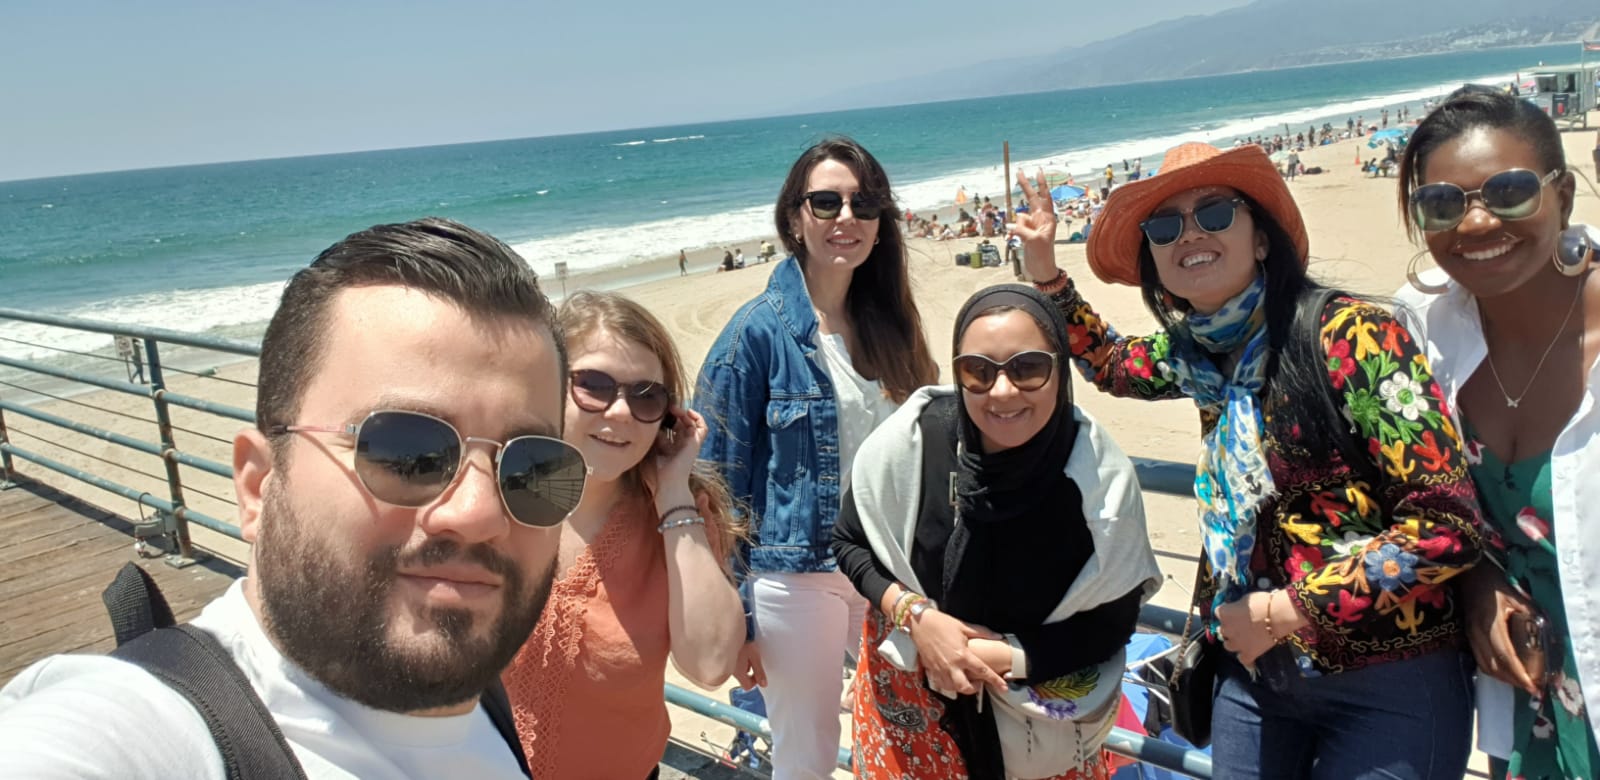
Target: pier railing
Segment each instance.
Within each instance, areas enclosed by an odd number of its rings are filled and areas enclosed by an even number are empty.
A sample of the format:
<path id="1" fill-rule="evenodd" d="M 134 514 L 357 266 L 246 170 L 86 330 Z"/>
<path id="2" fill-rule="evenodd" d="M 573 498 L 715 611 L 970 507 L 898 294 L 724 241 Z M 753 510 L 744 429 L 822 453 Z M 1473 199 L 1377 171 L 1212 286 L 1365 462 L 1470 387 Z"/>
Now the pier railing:
<path id="1" fill-rule="evenodd" d="M 45 328 L 106 336 L 100 347 L 67 348 L 0 331 L 0 488 L 11 485 L 20 460 L 132 502 L 140 520 L 133 529 L 141 553 L 182 568 L 206 553 L 190 537 L 190 523 L 240 541 L 239 526 L 221 517 L 233 515 L 231 451 L 231 430 L 255 420 L 252 409 L 204 397 L 208 395 L 245 396 L 253 407 L 255 374 L 241 363 L 259 356 L 259 346 L 251 342 L 0 307 L 0 323 L 20 323 Z M 1211 778 L 1210 756 L 1116 727 L 1107 742 L 1108 750 L 1148 764 L 1195 778 Z M 767 719 L 669 683 L 664 690 L 667 702 L 769 740 Z M 1172 462 L 1134 458 L 1143 490 L 1191 496 L 1193 467 Z M 1140 624 L 1169 635 L 1182 632 L 1184 613 L 1149 604 L 1141 611 Z M 125 450 L 154 460 L 158 471 L 128 465 Z M 840 749 L 839 767 L 850 769 L 850 752 Z M 117 478 L 102 475 L 114 468 Z"/>

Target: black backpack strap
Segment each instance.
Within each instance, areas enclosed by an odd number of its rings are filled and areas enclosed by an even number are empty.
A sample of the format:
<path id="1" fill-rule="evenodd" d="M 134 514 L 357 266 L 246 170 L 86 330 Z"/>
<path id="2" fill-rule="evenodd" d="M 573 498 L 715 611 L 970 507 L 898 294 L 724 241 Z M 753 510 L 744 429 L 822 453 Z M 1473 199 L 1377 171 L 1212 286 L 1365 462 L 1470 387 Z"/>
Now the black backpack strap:
<path id="1" fill-rule="evenodd" d="M 102 593 L 102 599 L 108 611 L 118 647 L 153 630 L 176 625 L 174 615 L 155 582 L 145 570 L 129 561 L 121 568 L 111 584 Z"/>
<path id="2" fill-rule="evenodd" d="M 306 780 L 305 774 L 277 724 L 227 650 L 208 633 L 190 625 L 175 625 L 174 615 L 156 583 L 145 570 L 131 562 L 125 564 L 102 594 L 118 644 L 110 656 L 135 664 L 184 696 L 204 719 L 216 745 L 228 780 Z M 488 717 L 512 751 L 523 774 L 531 776 L 504 687 L 497 677 L 480 700 Z"/>
<path id="3" fill-rule="evenodd" d="M 137 665 L 186 697 L 206 722 L 221 757 L 226 775 L 231 780 L 275 780 L 286 778 L 305 780 L 306 776 L 279 727 L 226 649 L 206 631 L 187 624 L 170 628 L 154 630 L 118 647 L 110 655 Z"/>
<path id="4" fill-rule="evenodd" d="M 184 696 L 207 723 L 229 780 L 275 780 L 282 778 L 307 778 L 277 724 L 226 649 L 207 632 L 189 625 L 175 626 L 174 614 L 155 582 L 145 570 L 131 562 L 125 564 L 102 594 L 118 645 L 110 656 L 135 664 Z"/>
<path id="5" fill-rule="evenodd" d="M 523 774 L 531 778 L 531 771 L 520 738 L 517 733 L 508 695 L 498 676 L 483 694 L 480 701 L 481 705 L 497 730 L 511 749 Z"/>

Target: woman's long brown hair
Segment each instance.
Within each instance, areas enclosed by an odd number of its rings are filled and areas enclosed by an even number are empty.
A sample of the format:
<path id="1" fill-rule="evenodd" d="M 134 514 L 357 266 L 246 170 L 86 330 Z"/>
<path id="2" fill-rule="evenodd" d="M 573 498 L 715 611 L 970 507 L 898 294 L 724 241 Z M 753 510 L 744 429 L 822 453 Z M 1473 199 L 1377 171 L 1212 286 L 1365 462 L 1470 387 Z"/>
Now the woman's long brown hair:
<path id="1" fill-rule="evenodd" d="M 877 380 L 890 398 L 900 404 L 917 388 L 937 382 L 938 369 L 925 338 L 921 318 L 910 288 L 906 248 L 901 229 L 901 212 L 895 203 L 887 174 L 877 160 L 854 140 L 842 136 L 825 139 L 806 150 L 793 165 L 780 192 L 775 210 L 775 225 L 783 244 L 804 265 L 808 258 L 804 244 L 796 238 L 798 215 L 811 169 L 824 160 L 835 160 L 847 166 L 857 176 L 861 192 L 874 197 L 886 207 L 879 218 L 877 241 L 864 264 L 855 270 L 844 301 L 855 334 L 849 350 L 856 370 L 865 377 Z"/>

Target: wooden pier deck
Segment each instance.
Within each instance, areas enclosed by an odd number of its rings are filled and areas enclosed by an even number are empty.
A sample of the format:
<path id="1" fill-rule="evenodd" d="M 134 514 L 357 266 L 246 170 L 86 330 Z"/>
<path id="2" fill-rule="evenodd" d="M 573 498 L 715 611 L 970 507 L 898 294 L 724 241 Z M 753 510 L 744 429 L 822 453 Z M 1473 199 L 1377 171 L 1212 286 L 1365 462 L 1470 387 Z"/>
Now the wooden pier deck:
<path id="1" fill-rule="evenodd" d="M 51 487 L 19 476 L 15 487 L 0 491 L 0 686 L 34 661 L 51 654 L 69 652 L 105 652 L 115 644 L 100 594 L 126 561 L 138 563 L 156 579 L 179 621 L 189 619 L 244 572 L 236 564 L 215 557 L 180 570 L 158 559 L 143 559 L 135 550 L 130 521 Z"/>

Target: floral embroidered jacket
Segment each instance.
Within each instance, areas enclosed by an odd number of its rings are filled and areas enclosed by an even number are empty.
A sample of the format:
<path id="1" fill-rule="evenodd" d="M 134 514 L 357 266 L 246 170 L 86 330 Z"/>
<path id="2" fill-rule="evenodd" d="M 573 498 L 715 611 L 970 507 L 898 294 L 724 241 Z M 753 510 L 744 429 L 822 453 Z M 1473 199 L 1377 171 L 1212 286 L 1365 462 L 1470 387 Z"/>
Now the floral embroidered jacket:
<path id="1" fill-rule="evenodd" d="M 1327 357 L 1329 389 L 1377 467 L 1353 470 L 1334 446 L 1307 448 L 1293 425 L 1273 413 L 1290 399 L 1267 388 L 1263 404 L 1264 442 L 1276 492 L 1259 514 L 1258 541 L 1252 563 L 1259 590 L 1286 588 L 1309 625 L 1290 638 L 1303 674 L 1349 671 L 1379 662 L 1415 656 L 1462 641 L 1461 618 L 1447 580 L 1475 564 L 1481 555 L 1485 531 L 1459 439 L 1441 390 L 1411 335 L 1385 310 L 1347 298 L 1336 298 L 1325 310 L 1320 338 Z M 1093 310 L 1071 284 L 1052 296 L 1068 321 L 1071 356 L 1085 377 L 1103 391 L 1122 397 L 1164 399 L 1184 397 L 1166 361 L 1171 349 L 1165 330 L 1145 337 L 1122 337 Z M 1207 613 L 1213 588 L 1202 553 L 1201 589 L 1195 595 Z M 1202 414 L 1202 426 L 1209 431 L 1216 418 Z"/>

